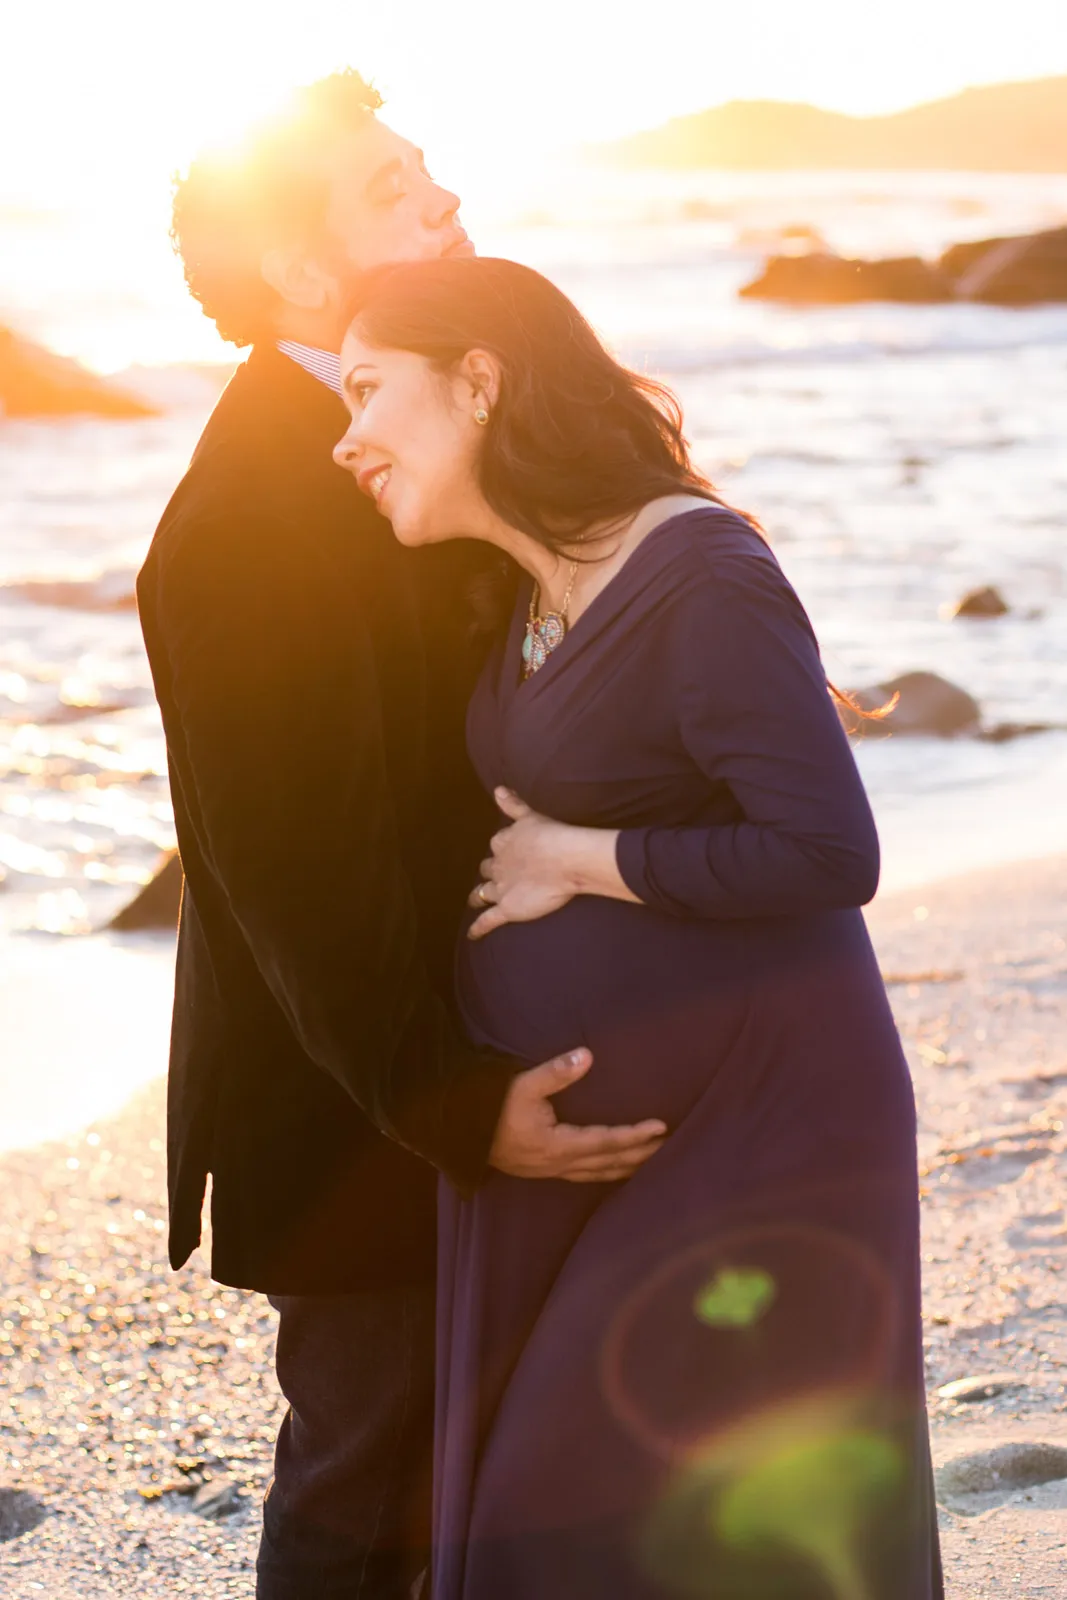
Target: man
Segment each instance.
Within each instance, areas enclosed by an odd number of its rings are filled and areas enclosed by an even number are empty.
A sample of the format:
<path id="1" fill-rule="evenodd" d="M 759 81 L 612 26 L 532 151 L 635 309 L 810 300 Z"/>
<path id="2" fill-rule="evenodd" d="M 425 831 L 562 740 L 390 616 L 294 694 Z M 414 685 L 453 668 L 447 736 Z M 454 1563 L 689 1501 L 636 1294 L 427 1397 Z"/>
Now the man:
<path id="1" fill-rule="evenodd" d="M 258 133 L 237 156 L 195 162 L 175 193 L 174 233 L 191 291 L 226 339 L 255 348 L 226 391 L 162 520 L 137 586 L 142 622 L 167 739 L 176 825 L 187 885 L 179 939 L 169 1098 L 170 1256 L 177 1269 L 197 1245 L 206 1179 L 212 1175 L 213 1275 L 228 1284 L 268 1292 L 279 1313 L 277 1374 L 290 1405 L 281 1429 L 258 1566 L 259 1600 L 303 1600 L 312 1595 L 400 1600 L 425 1561 L 432 1395 L 435 1166 L 469 1192 L 492 1165 L 519 1176 L 603 1180 L 626 1175 L 656 1147 L 649 1128 L 581 1130 L 558 1125 L 548 1099 L 589 1065 L 585 1051 L 527 1072 L 468 1046 L 451 1011 L 451 942 L 493 820 L 464 757 L 462 717 L 479 658 L 470 641 L 466 587 L 481 556 L 461 546 L 406 552 L 330 454 L 348 422 L 339 387 L 340 308 L 358 272 L 383 262 L 469 251 L 454 197 L 431 181 L 418 151 L 377 120 L 378 95 L 350 71 L 301 91 L 285 117 Z"/>

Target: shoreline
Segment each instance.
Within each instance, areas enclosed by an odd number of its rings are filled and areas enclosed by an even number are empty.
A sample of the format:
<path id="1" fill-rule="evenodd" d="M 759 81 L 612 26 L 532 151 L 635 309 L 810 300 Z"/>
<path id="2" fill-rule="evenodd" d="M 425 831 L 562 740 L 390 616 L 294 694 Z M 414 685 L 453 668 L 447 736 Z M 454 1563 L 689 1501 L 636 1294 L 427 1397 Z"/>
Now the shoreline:
<path id="1" fill-rule="evenodd" d="M 8 1070 L 0 1072 L 0 1154 L 74 1134 L 92 1121 L 119 1113 L 137 1091 L 166 1072 L 172 998 L 175 940 L 170 933 L 51 935 L 34 932 L 0 935 L 0 1012 Z"/>
<path id="2" fill-rule="evenodd" d="M 900 739 L 853 741 L 853 750 L 875 812 L 883 858 L 882 882 L 874 906 L 902 892 L 1067 851 L 1067 827 L 1063 819 L 1063 796 L 1067 789 L 1067 733 L 1056 730 L 998 745 L 966 740 Z"/>
<path id="3" fill-rule="evenodd" d="M 157 1078 L 117 1114 L 54 1141 L 0 1155 L 0 1359 L 0 1490 L 20 1491 L 28 1531 L 0 1543 L 0 1586 L 7 1600 L 189 1595 L 208 1600 L 251 1593 L 260 1508 L 282 1403 L 272 1372 L 273 1315 L 262 1297 L 212 1284 L 201 1252 L 177 1275 L 165 1260 L 164 1085 Z M 1067 1176 L 1067 854 L 969 873 L 876 899 L 868 915 L 915 1080 L 920 1117 L 928 1383 L 936 1462 L 1009 1444 L 1067 1446 L 1067 1323 L 1062 1315 L 1067 1257 L 1064 1193 Z M 941 1520 L 950 1598 L 1000 1600 L 1005 1587 L 1030 1597 L 1063 1595 L 1062 1554 L 1067 1538 L 1067 1476 L 1027 1486 L 1005 1479 L 993 1493 L 942 1494 Z M 945 1383 L 997 1373 L 1006 1385 L 988 1398 L 965 1400 L 937 1393 Z"/>

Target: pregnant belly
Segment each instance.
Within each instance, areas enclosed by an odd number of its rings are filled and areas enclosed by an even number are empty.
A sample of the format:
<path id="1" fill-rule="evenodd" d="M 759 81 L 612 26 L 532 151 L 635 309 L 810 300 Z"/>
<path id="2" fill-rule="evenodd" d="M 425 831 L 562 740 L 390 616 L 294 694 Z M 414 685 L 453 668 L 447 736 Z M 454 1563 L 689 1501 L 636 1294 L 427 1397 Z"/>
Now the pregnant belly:
<path id="1" fill-rule="evenodd" d="M 583 1044 L 594 1052 L 593 1070 L 557 1100 L 560 1114 L 577 1121 L 627 1121 L 660 1115 L 675 1127 L 714 1081 L 736 1109 L 745 1104 L 786 1117 L 822 1102 L 877 1118 L 880 1108 L 910 1103 L 910 1089 L 894 1023 L 863 921 L 858 912 L 833 912 L 804 917 L 721 922 L 675 919 L 639 905 L 581 896 L 542 921 L 506 926 L 477 942 L 461 940 L 457 964 L 459 1000 L 467 1027 L 475 1042 L 533 1065 Z"/>
<path id="2" fill-rule="evenodd" d="M 589 1076 L 559 1099 L 559 1111 L 578 1120 L 626 1121 L 656 1115 L 678 1120 L 702 1093 L 734 1046 L 749 1012 L 750 938 L 742 924 L 679 921 L 638 905 L 583 896 L 538 922 L 509 925 L 476 942 L 461 940 L 457 963 L 458 992 L 465 1023 L 475 1042 L 533 1064 L 583 1044 L 592 1050 L 595 1064 Z"/>

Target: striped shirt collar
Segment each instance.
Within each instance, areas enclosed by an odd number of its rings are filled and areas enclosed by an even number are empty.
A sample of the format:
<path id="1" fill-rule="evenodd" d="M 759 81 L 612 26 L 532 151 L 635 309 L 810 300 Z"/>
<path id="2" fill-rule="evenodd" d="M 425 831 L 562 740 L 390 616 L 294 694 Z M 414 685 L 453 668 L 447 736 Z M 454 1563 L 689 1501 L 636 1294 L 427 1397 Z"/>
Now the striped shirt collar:
<path id="1" fill-rule="evenodd" d="M 293 341 L 286 340 L 277 342 L 277 349 L 343 399 L 343 393 L 339 355 Z"/>

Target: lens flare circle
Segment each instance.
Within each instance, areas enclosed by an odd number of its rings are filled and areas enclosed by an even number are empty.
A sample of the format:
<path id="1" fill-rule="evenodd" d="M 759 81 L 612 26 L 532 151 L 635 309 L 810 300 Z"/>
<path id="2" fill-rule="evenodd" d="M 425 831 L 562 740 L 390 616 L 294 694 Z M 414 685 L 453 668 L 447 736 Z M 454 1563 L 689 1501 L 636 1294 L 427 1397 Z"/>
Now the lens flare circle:
<path id="1" fill-rule="evenodd" d="M 890 1276 L 871 1251 L 846 1234 L 800 1224 L 746 1227 L 682 1249 L 649 1275 L 622 1302 L 605 1337 L 600 1360 L 601 1389 L 612 1414 L 635 1440 L 663 1461 L 681 1461 L 748 1416 L 830 1391 L 874 1391 L 884 1386 L 897 1335 L 898 1307 Z"/>

